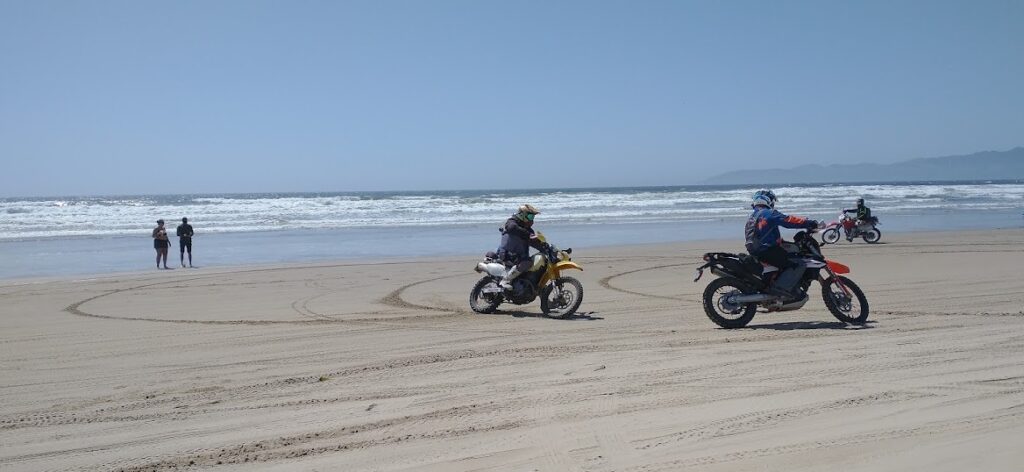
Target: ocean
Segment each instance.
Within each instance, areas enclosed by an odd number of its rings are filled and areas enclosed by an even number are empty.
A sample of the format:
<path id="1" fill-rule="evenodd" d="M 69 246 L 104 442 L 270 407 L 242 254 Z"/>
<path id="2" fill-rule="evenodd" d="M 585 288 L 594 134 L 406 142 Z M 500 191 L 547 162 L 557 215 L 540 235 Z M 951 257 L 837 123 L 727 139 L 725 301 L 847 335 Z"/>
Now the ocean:
<path id="1" fill-rule="evenodd" d="M 202 267 L 363 259 L 397 260 L 414 257 L 479 254 L 494 249 L 500 236 L 496 228 L 522 203 L 531 203 L 542 211 L 535 226 L 559 247 L 585 247 L 711 239 L 736 238 L 739 250 L 750 196 L 757 188 L 752 186 L 680 186 L 543 190 L 286 193 L 0 198 L 0 278 L 39 277 L 153 270 L 156 262 L 150 232 L 158 218 L 165 219 L 171 235 L 183 216 L 195 227 L 194 263 Z M 779 197 L 778 208 L 784 212 L 829 221 L 836 220 L 842 208 L 852 208 L 856 197 L 863 197 L 881 221 L 883 233 L 930 230 L 1024 228 L 1024 181 L 1000 182 L 921 182 L 778 186 L 773 189 Z M 177 239 L 173 237 L 169 260 L 172 266 L 178 266 Z"/>

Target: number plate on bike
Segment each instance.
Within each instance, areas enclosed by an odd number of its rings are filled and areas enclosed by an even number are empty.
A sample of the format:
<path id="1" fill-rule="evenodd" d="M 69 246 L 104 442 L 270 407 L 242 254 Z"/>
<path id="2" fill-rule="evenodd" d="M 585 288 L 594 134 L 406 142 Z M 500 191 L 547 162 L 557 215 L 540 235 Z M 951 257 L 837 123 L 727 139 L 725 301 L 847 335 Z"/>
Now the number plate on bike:
<path id="1" fill-rule="evenodd" d="M 703 272 L 704 271 L 700 269 L 696 269 L 694 275 L 694 282 L 697 282 L 702 276 Z"/>

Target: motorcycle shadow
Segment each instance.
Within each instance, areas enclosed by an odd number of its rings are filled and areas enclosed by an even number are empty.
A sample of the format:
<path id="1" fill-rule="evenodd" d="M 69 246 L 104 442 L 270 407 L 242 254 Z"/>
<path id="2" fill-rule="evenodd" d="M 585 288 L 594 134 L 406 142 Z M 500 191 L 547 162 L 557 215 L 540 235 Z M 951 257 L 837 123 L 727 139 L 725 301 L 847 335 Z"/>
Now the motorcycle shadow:
<path id="1" fill-rule="evenodd" d="M 561 318 L 550 318 L 542 313 L 522 311 L 499 310 L 492 314 L 497 315 L 506 315 L 518 318 L 530 318 L 545 319 L 553 321 L 591 321 L 602 320 L 605 318 L 598 316 L 594 316 L 597 312 L 588 312 L 582 313 L 578 312 L 569 317 Z"/>
<path id="2" fill-rule="evenodd" d="M 788 331 L 793 330 L 827 329 L 848 330 L 855 330 L 872 329 L 875 322 L 870 320 L 861 325 L 846 324 L 842 322 L 836 321 L 825 322 L 821 321 L 784 322 L 767 324 L 747 325 L 745 329 L 764 329 Z"/>

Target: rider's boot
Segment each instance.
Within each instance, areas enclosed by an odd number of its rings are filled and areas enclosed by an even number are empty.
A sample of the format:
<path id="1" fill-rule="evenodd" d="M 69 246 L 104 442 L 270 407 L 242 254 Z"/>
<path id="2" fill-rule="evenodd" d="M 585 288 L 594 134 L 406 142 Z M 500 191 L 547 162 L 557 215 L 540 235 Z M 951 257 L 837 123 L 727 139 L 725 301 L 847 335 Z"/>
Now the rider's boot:
<path id="1" fill-rule="evenodd" d="M 512 290 L 512 281 L 522 273 L 519 270 L 518 265 L 511 268 L 503 279 L 500 283 L 501 287 L 506 290 Z"/>

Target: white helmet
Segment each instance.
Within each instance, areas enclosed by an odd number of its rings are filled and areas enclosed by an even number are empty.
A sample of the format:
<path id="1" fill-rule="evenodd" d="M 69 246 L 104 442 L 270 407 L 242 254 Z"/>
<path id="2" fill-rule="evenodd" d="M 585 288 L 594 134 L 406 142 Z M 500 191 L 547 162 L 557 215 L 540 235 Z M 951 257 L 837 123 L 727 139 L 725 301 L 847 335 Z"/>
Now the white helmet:
<path id="1" fill-rule="evenodd" d="M 761 206 L 765 206 L 769 208 L 773 208 L 777 200 L 775 193 L 767 189 L 763 189 L 756 192 L 753 196 L 751 202 L 751 207 Z"/>

